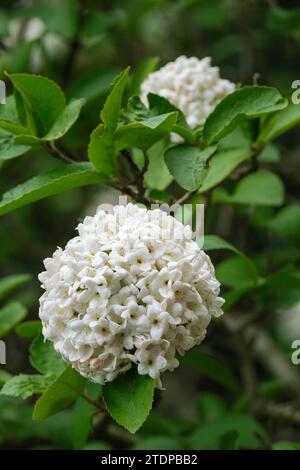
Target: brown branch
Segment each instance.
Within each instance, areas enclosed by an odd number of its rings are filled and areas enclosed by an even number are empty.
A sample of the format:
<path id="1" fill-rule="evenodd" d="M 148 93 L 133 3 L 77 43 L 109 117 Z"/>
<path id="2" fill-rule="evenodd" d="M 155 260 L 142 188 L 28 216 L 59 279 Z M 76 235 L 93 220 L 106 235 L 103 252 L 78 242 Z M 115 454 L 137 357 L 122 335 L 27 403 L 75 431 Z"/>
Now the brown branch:
<path id="1" fill-rule="evenodd" d="M 255 404 L 254 402 L 253 411 L 258 414 L 282 420 L 288 421 L 295 424 L 300 425 L 300 410 L 296 408 L 293 404 L 289 403 L 290 404 L 280 404 L 267 400 L 260 399 Z"/>
<path id="2" fill-rule="evenodd" d="M 77 161 L 75 160 L 68 155 L 70 154 L 65 153 L 65 151 L 60 148 L 53 142 L 47 142 L 45 146 L 46 149 L 49 154 L 55 158 L 57 158 L 65 162 L 70 163 L 74 163 Z"/>

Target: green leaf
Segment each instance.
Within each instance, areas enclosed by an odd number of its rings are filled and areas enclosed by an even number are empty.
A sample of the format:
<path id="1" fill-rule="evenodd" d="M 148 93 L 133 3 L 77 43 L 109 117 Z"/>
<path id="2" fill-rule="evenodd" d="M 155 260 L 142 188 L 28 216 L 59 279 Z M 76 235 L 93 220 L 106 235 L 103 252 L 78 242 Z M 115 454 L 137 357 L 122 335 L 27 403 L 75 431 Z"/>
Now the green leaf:
<path id="1" fill-rule="evenodd" d="M 17 123 L 3 119 L 1 119 L 0 122 L 0 129 L 2 129 L 8 132 L 9 133 L 17 135 L 20 135 L 29 133 L 29 129 Z"/>
<path id="2" fill-rule="evenodd" d="M 54 350 L 53 343 L 49 341 L 45 341 L 41 331 L 38 336 L 34 339 L 30 347 L 30 362 L 33 367 L 39 372 L 43 374 L 50 374 L 54 376 L 57 376 L 62 373 L 66 366 L 60 355 Z"/>
<path id="3" fill-rule="evenodd" d="M 216 153 L 213 157 L 210 162 L 208 173 L 200 189 L 200 193 L 207 191 L 221 182 L 238 166 L 245 161 L 251 157 L 251 150 L 248 148 L 233 148 L 231 149 L 227 149 Z"/>
<path id="4" fill-rule="evenodd" d="M 0 337 L 6 336 L 16 325 L 19 322 L 26 316 L 27 312 L 26 308 L 23 305 L 16 301 L 12 301 L 3 307 L 0 311 Z"/>
<path id="5" fill-rule="evenodd" d="M 39 137 L 42 137 L 46 135 L 56 120 L 63 111 L 65 107 L 65 99 L 63 93 L 56 83 L 45 77 L 23 73 L 17 73 L 8 75 L 17 92 L 15 96 L 19 117 L 22 124 L 24 119 L 26 120 L 26 127 L 29 127 L 33 133 Z"/>
<path id="6" fill-rule="evenodd" d="M 214 191 L 213 200 L 216 203 L 252 205 L 261 206 L 279 206 L 283 204 L 284 200 L 284 187 L 279 177 L 275 174 L 265 170 L 260 170 L 244 177 L 236 186 L 233 194 L 229 194 L 224 188 L 218 188 Z"/>
<path id="7" fill-rule="evenodd" d="M 67 133 L 70 128 L 71 128 L 78 118 L 81 110 L 85 100 L 79 99 L 70 101 L 55 121 L 46 135 L 42 140 L 48 141 L 55 140 L 60 138 Z"/>
<path id="8" fill-rule="evenodd" d="M 144 181 L 148 188 L 160 190 L 164 190 L 172 181 L 172 177 L 168 169 L 164 159 L 165 149 L 165 142 L 162 140 L 153 145 L 148 151 L 149 165 L 144 177 Z"/>
<path id="9" fill-rule="evenodd" d="M 149 92 L 148 97 L 149 106 L 152 114 L 159 115 L 173 112 L 177 112 L 177 120 L 176 124 L 179 126 L 188 130 L 190 129 L 188 125 L 185 117 L 182 111 L 177 108 L 172 104 L 165 98 L 159 95 L 154 94 Z M 190 133 L 190 137 L 194 137 L 191 131 Z"/>
<path id="10" fill-rule="evenodd" d="M 86 445 L 89 435 L 92 430 L 92 419 L 95 412 L 95 407 L 84 399 L 80 397 L 76 402 L 72 411 L 70 431 L 70 435 L 72 443 L 73 448 L 77 450 L 82 448 Z M 88 382 L 86 386 L 86 390 L 88 395 L 93 399 L 98 401 L 101 390 L 101 386 L 90 382 Z"/>
<path id="11" fill-rule="evenodd" d="M 285 133 L 290 129 L 300 123 L 300 105 L 290 103 L 286 108 L 278 112 L 273 115 L 269 116 L 263 121 L 262 128 L 261 132 L 258 138 L 258 142 L 268 142 L 277 138 L 281 135 Z"/>
<path id="12" fill-rule="evenodd" d="M 177 113 L 172 113 L 164 114 L 159 116 L 150 118 L 145 120 L 124 125 L 118 128 L 114 135 L 118 148 L 134 147 L 146 150 L 154 144 L 170 133 L 177 119 Z"/>
<path id="13" fill-rule="evenodd" d="M 29 375 L 21 374 L 12 378 L 6 382 L 0 392 L 1 395 L 7 395 L 13 397 L 18 397 L 24 399 L 36 394 L 41 394 L 50 384 L 53 380 L 53 377 L 44 375 Z"/>
<path id="14" fill-rule="evenodd" d="M 115 147 L 113 139 L 113 133 L 105 131 L 103 124 L 99 124 L 97 128 L 93 130 L 92 135 L 91 133 L 88 149 L 88 155 L 89 159 L 93 164 L 97 170 L 105 175 L 110 178 L 116 176 L 117 171 L 116 164 L 116 154 Z"/>
<path id="15" fill-rule="evenodd" d="M 284 187 L 279 177 L 275 174 L 265 170 L 261 170 L 250 174 L 245 177 L 238 183 L 233 196 L 233 202 L 240 204 L 264 205 L 275 206 L 283 205 L 284 199 Z"/>
<path id="16" fill-rule="evenodd" d="M 116 130 L 118 122 L 118 118 L 127 79 L 129 70 L 129 67 L 122 72 L 118 75 L 113 84 L 112 89 L 107 98 L 103 108 L 100 113 L 100 117 L 104 125 L 104 129 L 113 132 Z"/>
<path id="17" fill-rule="evenodd" d="M 41 322 L 37 320 L 34 320 L 30 321 L 26 321 L 21 323 L 16 326 L 15 331 L 17 335 L 23 338 L 30 339 L 32 339 L 36 337 L 39 333 L 41 329 Z"/>
<path id="18" fill-rule="evenodd" d="M 204 243 L 203 250 L 205 251 L 225 249 L 233 252 L 243 259 L 247 269 L 246 270 L 250 275 L 255 284 L 258 279 L 257 272 L 255 267 L 251 260 L 241 251 L 235 247 L 230 243 L 220 237 L 216 235 L 205 235 L 204 239 Z"/>
<path id="19" fill-rule="evenodd" d="M 74 188 L 86 185 L 105 182 L 106 178 L 102 175 L 94 170 L 93 166 L 89 163 L 84 162 L 75 164 L 61 165 L 55 169 L 35 177 L 16 187 L 4 194 L 0 204 L 0 216 L 13 210 L 28 204 L 62 192 Z"/>
<path id="20" fill-rule="evenodd" d="M 185 364 L 198 372 L 202 375 L 209 378 L 218 384 L 235 393 L 239 390 L 238 382 L 232 373 L 230 369 L 225 363 L 214 357 L 197 351 L 188 351 L 181 359 L 181 363 Z"/>
<path id="21" fill-rule="evenodd" d="M 248 118 L 256 118 L 281 109 L 286 108 L 287 102 L 276 89 L 270 87 L 260 86 L 246 86 L 226 96 L 208 117 L 205 123 L 203 133 L 204 142 L 208 145 L 218 141 L 222 137 L 234 128 L 239 122 L 240 118 L 245 116 Z"/>
<path id="22" fill-rule="evenodd" d="M 42 142 L 52 141 L 60 138 L 67 133 L 70 128 L 71 128 L 78 118 L 82 107 L 85 101 L 81 99 L 76 99 L 78 100 L 73 100 L 65 107 L 61 113 L 57 118 L 46 135 L 43 137 L 38 137 L 31 135 L 23 131 L 18 132 L 19 135 L 15 138 L 15 142 L 19 144 L 32 145 L 40 145 L 44 143 Z M 1 121 L 0 126 L 1 128 Z"/>
<path id="23" fill-rule="evenodd" d="M 16 143 L 16 139 L 13 135 L 9 135 L 2 138 L 0 138 L 0 162 L 13 159 L 22 155 L 28 151 L 29 149 L 30 151 L 30 146 Z"/>
<path id="24" fill-rule="evenodd" d="M 1 279 L 0 280 L 0 301 L 4 299 L 7 296 L 13 291 L 21 285 L 26 282 L 30 279 L 30 275 L 26 274 L 21 274 L 17 275 L 13 275 L 5 277 Z"/>
<path id="25" fill-rule="evenodd" d="M 165 160 L 168 168 L 177 183 L 183 188 L 190 191 L 196 190 L 201 186 L 207 175 L 208 171 L 208 161 L 215 152 L 217 147 L 213 146 L 209 147 L 204 150 L 200 150 L 198 147 L 182 144 L 171 148 L 165 153 Z"/>
<path id="26" fill-rule="evenodd" d="M 135 367 L 124 374 L 120 375 L 112 382 L 106 384 L 103 388 L 103 397 L 107 408 L 110 414 L 115 420 L 119 424 L 134 434 L 142 425 L 146 419 L 152 407 L 155 382 L 148 375 L 139 375 Z"/>
<path id="27" fill-rule="evenodd" d="M 106 101 L 100 115 L 103 124 L 98 125 L 96 129 L 91 133 L 88 149 L 88 157 L 98 171 L 101 172 L 110 177 L 115 176 L 117 172 L 116 157 L 116 151 L 113 136 L 113 134 L 117 127 L 119 114 L 127 78 L 129 69 L 125 69 L 115 80 L 112 89 L 106 100 Z"/>
<path id="28" fill-rule="evenodd" d="M 34 420 L 42 420 L 64 409 L 77 399 L 84 389 L 86 379 L 79 374 L 76 370 L 69 366 L 62 373 L 44 392 L 37 401 L 34 408 L 33 417 Z"/>

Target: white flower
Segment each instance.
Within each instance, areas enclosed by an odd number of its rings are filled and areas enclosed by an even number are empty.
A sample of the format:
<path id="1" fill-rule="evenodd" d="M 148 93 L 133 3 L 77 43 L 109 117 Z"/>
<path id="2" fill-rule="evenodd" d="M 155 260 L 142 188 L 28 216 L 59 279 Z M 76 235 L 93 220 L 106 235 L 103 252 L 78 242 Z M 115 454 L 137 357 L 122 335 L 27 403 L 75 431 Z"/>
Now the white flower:
<path id="1" fill-rule="evenodd" d="M 221 315 L 223 300 L 219 295 L 219 284 L 215 277 L 214 268 L 209 258 L 192 239 L 191 231 L 177 220 L 158 209 L 150 211 L 129 203 L 126 207 L 116 206 L 112 215 L 100 210 L 92 217 L 87 217 L 78 227 L 79 235 L 69 241 L 64 250 L 60 248 L 44 262 L 46 271 L 40 274 L 39 278 L 45 291 L 40 300 L 40 314 L 45 338 L 53 341 L 55 349 L 84 376 L 97 383 L 105 384 L 135 364 L 140 374 L 147 374 L 156 380 L 157 387 L 161 385 L 160 377 L 163 372 L 173 370 L 178 366 L 177 353 L 182 354 L 202 341 L 212 316 Z"/>
<path id="2" fill-rule="evenodd" d="M 141 85 L 141 99 L 147 106 L 147 94 L 152 93 L 162 96 L 183 112 L 190 127 L 194 128 L 203 124 L 208 116 L 225 96 L 234 91 L 235 86 L 232 82 L 220 78 L 219 73 L 219 67 L 211 67 L 211 58 L 207 57 L 200 60 L 195 57 L 188 58 L 184 56 L 180 56 L 174 62 L 170 62 L 157 71 L 150 74 Z"/>

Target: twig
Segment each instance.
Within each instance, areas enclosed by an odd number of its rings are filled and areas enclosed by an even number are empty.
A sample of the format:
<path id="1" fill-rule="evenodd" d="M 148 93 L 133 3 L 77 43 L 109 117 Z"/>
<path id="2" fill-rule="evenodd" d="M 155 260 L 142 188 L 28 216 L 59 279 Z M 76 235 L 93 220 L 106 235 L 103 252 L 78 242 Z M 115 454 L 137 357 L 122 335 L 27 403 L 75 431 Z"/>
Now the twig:
<path id="1" fill-rule="evenodd" d="M 287 421 L 300 425 L 300 410 L 294 407 L 293 404 L 280 404 L 270 401 L 261 399 L 255 403 L 253 409 L 255 413 Z"/>
<path id="2" fill-rule="evenodd" d="M 68 155 L 53 142 L 48 142 L 45 146 L 46 149 L 50 155 L 54 157 L 62 160 L 68 163 L 75 163 L 76 161 Z"/>
<path id="3" fill-rule="evenodd" d="M 179 205 L 182 204 L 192 197 L 193 195 L 197 193 L 198 190 L 193 190 L 195 191 L 191 191 L 187 192 L 181 197 L 174 202 Z"/>
<path id="4" fill-rule="evenodd" d="M 92 398 L 87 394 L 83 392 L 83 393 L 80 394 L 82 398 L 86 400 L 86 401 L 92 405 L 101 413 L 107 413 L 105 406 L 100 403 Z"/>

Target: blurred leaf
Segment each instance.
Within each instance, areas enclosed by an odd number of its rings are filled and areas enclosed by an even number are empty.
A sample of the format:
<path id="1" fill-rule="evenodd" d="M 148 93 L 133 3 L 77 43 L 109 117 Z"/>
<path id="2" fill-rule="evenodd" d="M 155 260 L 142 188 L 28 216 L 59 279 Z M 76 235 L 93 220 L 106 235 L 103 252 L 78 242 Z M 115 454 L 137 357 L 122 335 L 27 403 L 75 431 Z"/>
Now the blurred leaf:
<path id="1" fill-rule="evenodd" d="M 169 437 L 156 435 L 156 436 L 146 438 L 142 440 L 137 444 L 133 447 L 130 449 L 135 450 L 178 450 L 182 449 L 182 446 L 179 440 L 173 437 Z"/>
<path id="2" fill-rule="evenodd" d="M 32 320 L 34 321 L 26 321 L 21 323 L 16 326 L 15 331 L 17 335 L 23 338 L 30 339 L 32 339 L 36 337 L 39 333 L 41 329 L 41 322 L 37 320 Z"/>
<path id="3" fill-rule="evenodd" d="M 280 160 L 280 152 L 278 148 L 278 147 L 273 144 L 267 144 L 259 154 L 257 158 L 258 162 L 274 163 L 278 163 Z"/>
<path id="4" fill-rule="evenodd" d="M 272 444 L 272 450 L 278 450 L 282 451 L 287 450 L 300 450 L 300 442 L 292 442 L 280 441 L 282 442 L 277 442 Z"/>
<path id="5" fill-rule="evenodd" d="M 62 165 L 53 170 L 35 177 L 17 186 L 3 195 L 0 205 L 0 216 L 25 205 L 64 191 L 74 188 L 86 185 L 98 183 L 103 183 L 107 180 L 103 175 L 95 171 L 92 165 L 86 162 Z"/>
<path id="6" fill-rule="evenodd" d="M 300 38 L 300 8 L 283 8 L 273 3 L 268 12 L 267 19 L 267 24 L 269 28 L 273 31 L 285 34 L 283 35 L 293 36 L 298 39 Z"/>
<path id="7" fill-rule="evenodd" d="M 108 382 L 103 388 L 103 396 L 107 409 L 116 422 L 134 434 L 142 425 L 147 418 L 152 406 L 154 391 L 154 380 L 147 375 L 139 375 L 135 367 L 127 372 L 119 376 L 112 382 Z"/>
<path id="8" fill-rule="evenodd" d="M 203 376 L 207 377 L 231 391 L 237 393 L 239 386 L 236 380 L 229 367 L 225 364 L 219 360 L 213 357 L 206 354 L 195 351 L 189 351 L 181 358 L 181 362 L 187 365 L 200 372 Z"/>
<path id="9" fill-rule="evenodd" d="M 216 150 L 216 146 L 212 146 L 202 150 L 196 147 L 183 144 L 170 148 L 165 155 L 165 160 L 169 170 L 177 183 L 183 188 L 190 191 L 196 190 L 201 186 L 207 175 L 208 171 L 208 161 L 215 152 Z"/>
<path id="10" fill-rule="evenodd" d="M 146 150 L 165 136 L 170 133 L 177 119 L 177 113 L 170 113 L 155 117 L 154 117 L 141 121 L 121 126 L 117 129 L 114 135 L 118 148 L 134 147 Z"/>
<path id="11" fill-rule="evenodd" d="M 220 450 L 234 450 L 238 449 L 238 443 L 239 435 L 237 431 L 228 431 L 230 432 L 224 434 L 221 439 L 220 442 Z"/>
<path id="12" fill-rule="evenodd" d="M 69 39 L 73 37 L 76 31 L 77 23 L 77 4 L 76 0 L 64 0 L 64 1 L 52 3 L 50 2 L 35 2 L 31 5 L 27 5 L 20 11 L 23 17 L 28 19 L 39 16 L 46 25 L 47 32 L 55 33 Z"/>
<path id="13" fill-rule="evenodd" d="M 246 272 L 250 273 L 251 278 L 252 282 L 256 283 L 257 279 L 257 274 L 256 269 L 254 265 L 250 259 L 241 251 L 225 240 L 220 237 L 216 235 L 205 235 L 204 240 L 204 244 L 203 249 L 206 251 L 223 249 L 231 251 L 235 253 L 242 258 L 246 267 Z"/>
<path id="14" fill-rule="evenodd" d="M 239 446 L 251 449 L 259 447 L 261 443 L 261 439 L 265 437 L 265 432 L 261 425 L 260 425 L 251 418 L 245 415 L 238 415 L 232 413 L 219 418 L 214 422 L 199 426 L 198 430 L 195 431 L 189 439 L 189 443 L 193 449 L 220 449 L 225 435 L 231 432 L 236 432 L 238 435 L 238 444 Z"/>
<path id="15" fill-rule="evenodd" d="M 26 308 L 23 305 L 16 301 L 12 301 L 3 307 L 0 311 L 0 337 L 6 336 L 16 325 L 19 322 L 26 316 L 27 312 Z"/>
<path id="16" fill-rule="evenodd" d="M 130 96 L 139 95 L 140 93 L 140 86 L 150 73 L 152 73 L 156 69 L 159 62 L 159 57 L 149 57 L 141 62 L 136 69 L 132 75 L 129 86 L 129 92 Z"/>
<path id="17" fill-rule="evenodd" d="M 228 193 L 223 189 L 217 189 L 214 194 L 213 199 L 215 203 L 236 204 L 251 205 L 274 206 L 279 206 L 283 204 L 284 200 L 284 187 L 280 178 L 275 174 L 265 170 L 260 170 L 246 176 L 236 184 L 235 190 L 232 195 Z"/>
<path id="18" fill-rule="evenodd" d="M 79 374 L 76 370 L 69 366 L 52 382 L 37 401 L 34 408 L 33 417 L 34 420 L 42 420 L 64 409 L 77 399 L 83 390 L 85 385 L 86 379 Z"/>
<path id="19" fill-rule="evenodd" d="M 119 71 L 118 69 L 114 68 L 107 69 L 93 70 L 80 75 L 74 82 L 71 86 L 66 95 L 71 98 L 83 98 L 87 101 L 94 99 L 103 94 L 107 91 L 111 83 L 116 77 Z"/>
<path id="20" fill-rule="evenodd" d="M 206 422 L 214 422 L 220 417 L 224 415 L 226 411 L 226 407 L 223 400 L 219 396 L 208 393 L 201 393 L 197 400 L 197 410 L 201 419 Z"/>
<path id="21" fill-rule="evenodd" d="M 4 370 L 0 369 L 0 387 L 2 387 L 6 382 L 12 378 L 12 375 L 8 372 Z"/>
<path id="22" fill-rule="evenodd" d="M 237 148 L 227 149 L 216 153 L 210 161 L 209 166 L 208 173 L 200 189 L 201 194 L 215 186 L 221 182 L 239 165 L 243 162 L 251 157 L 251 150 L 246 147 L 244 148 Z"/>
<path id="23" fill-rule="evenodd" d="M 33 367 L 39 372 L 43 374 L 50 374 L 56 376 L 62 373 L 66 366 L 60 355 L 54 350 L 53 343 L 44 339 L 42 332 L 40 332 L 38 336 L 34 339 L 30 347 L 30 362 Z"/>
<path id="24" fill-rule="evenodd" d="M 285 207 L 278 212 L 268 223 L 268 227 L 275 232 L 291 243 L 297 245 L 295 246 L 300 246 L 300 226 L 299 222 L 300 218 L 300 204 L 292 204 L 286 207 Z"/>
<path id="25" fill-rule="evenodd" d="M 55 121 L 65 108 L 65 99 L 63 93 L 56 83 L 45 77 L 23 73 L 17 73 L 8 75 L 8 76 L 17 92 L 16 101 L 19 118 L 22 125 L 31 129 L 32 133 L 40 137 L 46 135 Z M 25 116 L 26 122 L 23 121 Z"/>
<path id="26" fill-rule="evenodd" d="M 203 133 L 204 142 L 208 145 L 218 141 L 222 137 L 234 128 L 238 124 L 241 117 L 256 118 L 275 111 L 285 108 L 287 104 L 286 101 L 275 88 L 260 86 L 246 86 L 226 96 L 215 108 L 215 109 L 208 117 L 205 123 Z"/>
<path id="27" fill-rule="evenodd" d="M 50 384 L 53 380 L 53 376 L 43 375 L 29 375 L 21 374 L 12 378 L 6 382 L 0 392 L 0 395 L 7 395 L 13 397 L 19 397 L 17 398 L 25 399 L 33 395 L 42 393 Z"/>
<path id="28" fill-rule="evenodd" d="M 248 261 L 243 257 L 237 257 L 233 256 L 235 257 L 228 258 L 220 262 L 216 268 L 216 272 L 218 280 L 223 284 L 227 286 L 241 289 L 251 287 L 254 285 L 254 281 L 252 272 L 249 268 Z"/>
<path id="29" fill-rule="evenodd" d="M 6 297 L 13 291 L 21 285 L 26 282 L 30 279 L 30 275 L 26 274 L 20 274 L 16 275 L 13 275 L 5 277 L 1 279 L 0 280 L 0 301 L 4 299 Z"/>
<path id="30" fill-rule="evenodd" d="M 87 450 L 91 451 L 96 450 L 109 450 L 111 449 L 110 445 L 105 442 L 101 441 L 97 441 L 93 442 L 93 441 L 86 444 L 86 446 L 81 450 Z"/>

